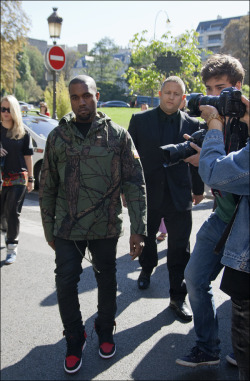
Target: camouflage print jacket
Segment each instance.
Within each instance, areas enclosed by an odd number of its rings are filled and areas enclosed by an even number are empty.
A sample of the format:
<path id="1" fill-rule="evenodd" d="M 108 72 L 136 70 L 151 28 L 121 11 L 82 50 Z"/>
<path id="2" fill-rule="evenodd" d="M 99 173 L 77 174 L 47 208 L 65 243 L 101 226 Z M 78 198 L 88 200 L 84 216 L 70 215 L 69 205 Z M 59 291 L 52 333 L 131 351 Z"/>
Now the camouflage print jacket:
<path id="1" fill-rule="evenodd" d="M 46 238 L 48 242 L 53 240 L 54 236 L 71 240 L 87 240 L 119 237 L 122 233 L 122 215 L 121 192 L 125 194 L 131 225 L 131 234 L 139 234 L 146 235 L 146 193 L 144 177 L 142 167 L 131 137 L 127 131 L 113 122 L 105 114 L 98 112 L 85 139 L 73 122 L 75 114 L 71 112 L 61 119 L 58 126 L 48 135 L 41 175 L 39 198 L 42 220 Z"/>

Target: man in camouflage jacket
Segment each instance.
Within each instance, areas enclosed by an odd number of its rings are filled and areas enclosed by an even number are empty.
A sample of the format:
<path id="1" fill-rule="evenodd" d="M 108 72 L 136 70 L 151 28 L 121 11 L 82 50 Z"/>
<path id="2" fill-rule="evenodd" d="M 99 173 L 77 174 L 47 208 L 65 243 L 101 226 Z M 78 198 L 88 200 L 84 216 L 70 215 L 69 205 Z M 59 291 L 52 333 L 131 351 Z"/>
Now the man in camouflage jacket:
<path id="1" fill-rule="evenodd" d="M 97 111 L 97 103 L 99 96 L 94 79 L 87 76 L 77 76 L 70 82 L 69 89 L 72 111 L 63 117 L 56 128 L 50 133 L 47 140 L 41 176 L 39 196 L 42 220 L 46 239 L 56 253 L 56 283 L 59 308 L 67 343 L 67 352 L 64 364 L 65 372 L 74 373 L 80 369 L 82 361 L 82 351 L 86 344 L 86 335 L 80 310 L 77 287 L 82 270 L 81 263 L 87 247 L 91 253 L 98 290 L 98 315 L 95 321 L 95 328 L 99 338 L 99 355 L 104 358 L 112 357 L 116 350 L 112 334 L 115 323 L 116 303 L 116 251 L 118 239 L 122 232 L 122 215 L 121 192 L 125 195 L 131 224 L 130 253 L 132 260 L 140 255 L 143 248 L 146 231 L 146 195 L 144 177 L 140 160 L 129 133 L 123 128 L 114 123 L 103 113 Z"/>

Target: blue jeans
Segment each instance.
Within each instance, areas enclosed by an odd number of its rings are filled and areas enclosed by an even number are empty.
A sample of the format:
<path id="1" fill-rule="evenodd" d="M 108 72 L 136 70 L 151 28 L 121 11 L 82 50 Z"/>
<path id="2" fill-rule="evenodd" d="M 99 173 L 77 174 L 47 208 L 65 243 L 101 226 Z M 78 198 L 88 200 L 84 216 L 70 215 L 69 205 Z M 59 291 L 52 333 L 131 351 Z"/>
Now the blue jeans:
<path id="1" fill-rule="evenodd" d="M 217 276 L 224 266 L 220 263 L 224 247 L 219 255 L 214 253 L 214 249 L 224 230 L 227 225 L 213 212 L 208 219 L 204 223 L 197 234 L 195 246 L 193 252 L 187 265 L 184 274 L 191 307 L 193 312 L 194 326 L 197 338 L 197 346 L 204 352 L 213 356 L 218 356 L 220 352 L 220 341 L 218 337 L 218 320 L 211 283 Z"/>
<path id="2" fill-rule="evenodd" d="M 108 239 L 104 239 L 76 241 L 66 240 L 57 237 L 55 238 L 56 254 L 56 270 L 55 268 L 57 294 L 59 309 L 64 329 L 69 332 L 73 332 L 83 326 L 78 295 L 78 284 L 82 270 L 81 264 L 87 248 L 91 251 L 94 272 L 98 288 L 98 316 L 97 320 L 100 325 L 113 324 L 117 308 L 116 301 L 117 282 L 116 281 L 116 253 L 118 238 Z"/>

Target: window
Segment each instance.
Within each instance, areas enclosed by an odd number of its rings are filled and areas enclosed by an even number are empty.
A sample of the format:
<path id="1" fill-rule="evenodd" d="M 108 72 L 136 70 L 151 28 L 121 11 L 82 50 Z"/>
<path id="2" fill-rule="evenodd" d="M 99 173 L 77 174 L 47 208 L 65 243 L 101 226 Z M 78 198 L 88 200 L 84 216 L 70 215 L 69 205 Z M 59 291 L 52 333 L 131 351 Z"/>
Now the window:
<path id="1" fill-rule="evenodd" d="M 208 40 L 209 42 L 214 41 L 221 41 L 221 34 L 215 34 L 217 35 L 212 35 L 208 36 Z"/>

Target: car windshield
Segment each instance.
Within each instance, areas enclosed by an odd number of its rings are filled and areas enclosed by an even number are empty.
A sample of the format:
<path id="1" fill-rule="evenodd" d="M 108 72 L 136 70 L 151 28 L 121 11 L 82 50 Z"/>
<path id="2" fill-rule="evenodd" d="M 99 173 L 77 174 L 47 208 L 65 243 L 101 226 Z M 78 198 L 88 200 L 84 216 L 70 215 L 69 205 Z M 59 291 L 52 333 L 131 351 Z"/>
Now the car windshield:
<path id="1" fill-rule="evenodd" d="M 35 133 L 39 136 L 45 138 L 47 138 L 52 129 L 54 129 L 57 125 L 58 127 L 58 121 L 53 119 L 49 119 L 36 117 L 23 117 L 23 121 L 26 126 L 28 127 Z"/>

